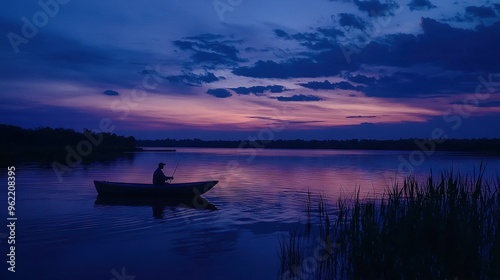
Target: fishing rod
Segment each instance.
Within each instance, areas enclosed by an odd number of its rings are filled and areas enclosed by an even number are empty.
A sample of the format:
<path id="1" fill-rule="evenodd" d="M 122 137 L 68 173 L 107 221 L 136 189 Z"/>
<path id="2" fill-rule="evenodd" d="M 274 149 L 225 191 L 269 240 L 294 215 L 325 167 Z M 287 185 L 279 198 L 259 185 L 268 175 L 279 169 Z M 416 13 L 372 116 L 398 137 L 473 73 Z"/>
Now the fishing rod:
<path id="1" fill-rule="evenodd" d="M 170 180 L 170 181 L 173 180 L 174 175 L 176 171 L 180 161 L 180 156 L 177 162 L 171 177 L 173 178 L 171 179 Z"/>

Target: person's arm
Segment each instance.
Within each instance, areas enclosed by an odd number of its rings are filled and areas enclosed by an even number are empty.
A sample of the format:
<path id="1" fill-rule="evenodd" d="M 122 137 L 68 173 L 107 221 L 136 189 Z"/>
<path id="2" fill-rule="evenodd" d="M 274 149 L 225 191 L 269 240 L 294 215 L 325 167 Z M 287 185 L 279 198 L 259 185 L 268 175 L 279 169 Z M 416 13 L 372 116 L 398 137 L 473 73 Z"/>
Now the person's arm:
<path id="1" fill-rule="evenodd" d="M 165 180 L 169 180 L 173 179 L 173 177 L 169 177 L 167 176 L 162 172 L 164 179 Z"/>

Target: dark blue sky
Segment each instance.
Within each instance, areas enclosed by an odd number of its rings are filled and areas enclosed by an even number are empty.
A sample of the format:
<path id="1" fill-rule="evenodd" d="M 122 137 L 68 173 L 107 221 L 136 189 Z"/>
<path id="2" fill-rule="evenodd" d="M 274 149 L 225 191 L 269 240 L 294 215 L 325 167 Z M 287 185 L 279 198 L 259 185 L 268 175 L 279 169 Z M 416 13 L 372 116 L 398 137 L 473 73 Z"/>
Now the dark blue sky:
<path id="1" fill-rule="evenodd" d="M 323 139 L 431 137 L 437 130 L 449 137 L 500 137 L 500 130 L 496 129 L 500 116 L 500 5 L 492 1 L 440 1 L 418 0 L 396 1 L 371 0 L 367 1 L 284 1 L 233 0 L 209 1 L 146 1 L 125 4 L 121 1 L 42 0 L 38 1 L 0 1 L 0 74 L 0 122 L 29 128 L 42 126 L 98 129 L 108 123 L 112 132 L 144 138 L 246 139 L 250 137 Z"/>

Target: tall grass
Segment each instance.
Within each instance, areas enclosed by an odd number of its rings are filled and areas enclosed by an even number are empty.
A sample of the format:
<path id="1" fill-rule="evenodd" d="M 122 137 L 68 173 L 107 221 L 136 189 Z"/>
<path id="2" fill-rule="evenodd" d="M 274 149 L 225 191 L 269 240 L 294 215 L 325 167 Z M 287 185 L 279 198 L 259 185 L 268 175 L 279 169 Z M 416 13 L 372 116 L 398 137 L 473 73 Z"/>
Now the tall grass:
<path id="1" fill-rule="evenodd" d="M 333 208 L 322 196 L 318 197 L 318 208 L 314 213 L 310 206 L 312 202 L 309 194 L 306 211 L 311 229 L 302 232 L 298 230 L 280 241 L 280 278 L 285 279 L 500 279 L 500 178 L 490 182 L 483 178 L 484 170 L 481 166 L 479 173 L 470 177 L 452 173 L 443 173 L 437 180 L 431 175 L 423 182 L 418 182 L 415 177 L 408 177 L 400 184 L 396 183 L 378 199 L 361 199 L 359 189 L 349 197 L 339 198 Z"/>

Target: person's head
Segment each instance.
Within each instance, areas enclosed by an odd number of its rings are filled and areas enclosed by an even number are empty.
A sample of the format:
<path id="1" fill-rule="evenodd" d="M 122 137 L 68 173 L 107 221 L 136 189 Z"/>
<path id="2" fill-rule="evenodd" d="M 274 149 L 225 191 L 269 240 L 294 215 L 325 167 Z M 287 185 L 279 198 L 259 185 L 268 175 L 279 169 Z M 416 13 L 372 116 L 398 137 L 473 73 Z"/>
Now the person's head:
<path id="1" fill-rule="evenodd" d="M 163 169 L 163 168 L 165 165 L 165 163 L 161 162 L 158 164 L 158 167 L 161 169 Z"/>

